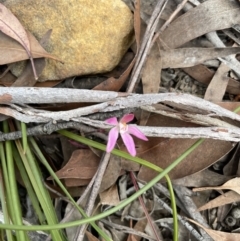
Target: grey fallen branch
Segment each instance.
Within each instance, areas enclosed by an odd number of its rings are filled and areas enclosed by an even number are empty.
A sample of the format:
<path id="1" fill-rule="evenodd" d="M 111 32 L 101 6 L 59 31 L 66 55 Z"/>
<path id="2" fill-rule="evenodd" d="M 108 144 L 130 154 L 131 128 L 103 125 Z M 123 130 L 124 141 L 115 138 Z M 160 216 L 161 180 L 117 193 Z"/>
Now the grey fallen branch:
<path id="1" fill-rule="evenodd" d="M 0 103 L 25 104 L 36 104 L 59 103 L 65 103 L 88 102 L 103 102 L 107 101 L 123 96 L 127 96 L 130 94 L 117 92 L 107 91 L 102 91 L 84 90 L 61 88 L 47 88 L 25 87 L 0 87 Z"/>
<path id="2" fill-rule="evenodd" d="M 20 103 L 13 103 L 14 98 L 12 97 L 11 104 L 7 107 L 0 107 L 0 113 L 7 116 L 10 116 L 20 121 L 27 123 L 31 122 L 40 123 L 46 123 L 50 121 L 68 121 L 75 120 L 80 117 L 97 113 L 102 112 L 110 112 L 123 109 L 130 108 L 136 108 L 150 105 L 160 103 L 166 103 L 169 105 L 176 106 L 180 109 L 189 110 L 195 109 L 195 113 L 200 112 L 205 112 L 209 116 L 220 116 L 230 118 L 230 119 L 240 121 L 240 116 L 215 104 L 191 95 L 186 94 L 172 93 L 163 93 L 159 94 L 130 94 L 125 97 L 117 97 L 102 103 L 96 104 L 90 106 L 79 108 L 73 110 L 53 112 L 41 110 L 34 109 L 30 107 L 16 105 Z M 101 95 L 105 96 L 104 99 L 108 93 L 107 91 L 97 91 L 99 100 L 101 99 Z M 29 99 L 22 99 L 23 104 L 29 103 Z M 82 91 L 86 90 L 77 90 L 80 96 L 82 96 Z M 91 91 L 90 95 L 95 96 L 95 91 Z M 42 103 L 37 101 L 36 99 L 34 103 Z M 73 102 L 69 96 L 70 100 L 67 102 Z M 60 103 L 58 99 L 58 102 L 55 98 L 55 102 Z M 46 98 L 43 95 L 41 99 Z M 59 90 L 56 88 L 55 92 Z M 112 94 L 117 92 L 111 92 Z M 27 90 L 32 88 L 27 88 Z M 31 97 L 35 99 L 34 96 Z M 61 100 L 65 100 L 64 98 Z M 1 94 L 0 99 L 1 101 Z"/>
<path id="3" fill-rule="evenodd" d="M 40 125 L 33 127 L 27 129 L 27 136 L 47 135 L 59 130 L 71 128 L 72 129 L 80 130 L 86 133 L 90 133 L 104 140 L 106 140 L 106 135 L 97 131 L 96 129 L 89 126 L 87 126 L 78 122 L 66 122 L 56 123 L 48 122 L 50 123 Z M 5 133 L 1 133 L 0 136 L 0 141 L 13 140 L 14 140 L 18 139 L 22 137 L 22 133 L 21 131 L 17 131 L 15 132 Z"/>
<path id="4" fill-rule="evenodd" d="M 150 137 L 154 137 L 177 138 L 188 138 L 192 139 L 203 138 L 208 138 L 221 140 L 228 141 L 239 142 L 240 140 L 240 128 L 235 127 L 231 128 L 225 127 L 198 127 L 194 128 L 182 127 L 178 128 L 172 127 L 147 126 L 146 126 L 138 126 L 139 130 L 141 130 L 146 136 Z M 88 118 L 81 118 L 81 122 L 86 124 L 92 126 L 99 128 L 103 128 L 102 129 L 111 127 L 111 126 L 101 121 L 92 120 Z"/>
<path id="5" fill-rule="evenodd" d="M 202 138 L 208 138 L 227 141 L 238 142 L 240 141 L 240 128 L 215 127 L 202 127 L 190 128 L 184 127 L 180 128 L 170 127 L 157 127 L 141 126 L 137 126 L 146 136 L 151 137 L 179 138 L 189 138 L 193 139 Z M 41 125 L 31 128 L 27 128 L 27 135 L 31 136 L 36 135 L 50 134 L 55 131 L 63 129 L 71 128 L 81 130 L 85 132 L 90 132 L 94 131 L 94 135 L 95 135 L 103 139 L 106 139 L 104 134 L 98 132 L 93 128 L 91 126 L 103 129 L 110 129 L 112 126 L 105 123 L 101 121 L 92 120 L 88 118 L 82 118 L 78 120 L 80 122 L 71 122 L 53 123 L 51 122 L 47 124 Z M 7 133 L 0 133 L 0 141 L 19 139 L 23 134 L 19 131 L 15 132 Z M 90 125 L 90 126 L 83 125 L 85 124 Z"/>

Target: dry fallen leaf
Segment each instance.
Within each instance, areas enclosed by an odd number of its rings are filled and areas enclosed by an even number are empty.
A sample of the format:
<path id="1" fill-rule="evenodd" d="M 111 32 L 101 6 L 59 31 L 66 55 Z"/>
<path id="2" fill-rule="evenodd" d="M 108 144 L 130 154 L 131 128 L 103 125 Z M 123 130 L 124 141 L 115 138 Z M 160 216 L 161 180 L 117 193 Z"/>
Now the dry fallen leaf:
<path id="1" fill-rule="evenodd" d="M 143 232 L 143 234 L 145 230 L 147 225 L 147 219 L 145 218 L 141 220 L 138 220 L 134 226 L 134 230 L 137 231 Z M 139 241 L 143 238 L 142 237 L 137 235 L 129 234 L 127 240 L 128 241 Z"/>
<path id="2" fill-rule="evenodd" d="M 99 239 L 94 236 L 91 232 L 87 231 L 85 233 L 87 237 L 88 241 L 99 241 Z"/>
<path id="3" fill-rule="evenodd" d="M 65 179 L 66 186 L 75 186 L 86 185 L 96 172 L 98 168 L 99 162 L 99 157 L 96 156 L 91 150 L 81 149 L 82 150 L 77 150 L 73 152 L 71 157 L 67 164 L 61 169 L 59 171 L 55 172 L 59 179 Z"/>
<path id="4" fill-rule="evenodd" d="M 186 158 L 176 167 L 169 173 L 170 179 L 175 179 L 184 177 L 200 171 L 208 167 L 217 161 L 224 155 L 230 151 L 233 148 L 230 142 L 227 142 L 216 140 L 207 139 L 197 149 Z M 196 140 L 188 139 L 177 139 L 155 138 L 149 138 L 149 142 L 144 142 L 136 140 L 136 143 L 138 156 L 153 163 L 158 166 L 164 169 L 168 166 L 185 151 L 189 147 L 196 142 Z M 177 127 L 186 126 L 190 127 L 195 125 L 171 118 L 160 115 L 150 115 L 148 126 L 162 126 Z M 137 177 L 146 181 L 150 181 L 157 173 L 148 168 L 142 166 Z"/>
<path id="5" fill-rule="evenodd" d="M 208 85 L 211 81 L 214 75 L 214 71 L 201 64 L 199 65 L 198 65 L 186 68 L 183 68 L 184 71 L 193 78 L 201 83 Z M 240 85 L 239 81 L 229 78 L 228 85 L 226 91 L 231 94 L 238 95 L 240 94 Z"/>
<path id="6" fill-rule="evenodd" d="M 7 9 L 4 5 L 0 3 L 0 30 L 5 34 L 14 39 L 21 44 L 26 51 L 29 57 L 31 57 L 30 48 L 30 44 L 27 33 L 17 18 L 13 15 L 11 11 Z"/>
<path id="7" fill-rule="evenodd" d="M 157 42 L 155 42 L 155 43 L 151 49 L 149 54 L 146 60 L 146 62 L 143 68 L 142 73 L 142 79 L 143 89 L 143 93 L 158 93 L 159 91 L 160 84 L 161 80 L 161 63 L 162 63 L 160 54 Z"/>
<path id="8" fill-rule="evenodd" d="M 240 195 L 237 193 L 233 191 L 229 191 L 225 193 L 224 193 L 208 202 L 204 205 L 198 208 L 198 211 L 203 211 L 207 209 L 210 209 L 232 203 L 239 202 L 240 200 Z"/>
<path id="9" fill-rule="evenodd" d="M 212 189 L 215 190 L 226 190 L 226 189 L 234 191 L 239 194 L 240 194 L 240 178 L 236 177 L 237 178 L 234 178 L 228 181 L 221 186 L 215 187 L 208 187 L 194 188 L 193 191 L 198 192 L 196 191 L 212 190 Z"/>
<path id="10" fill-rule="evenodd" d="M 22 87 L 27 86 L 31 87 L 35 85 L 37 81 L 35 78 L 35 77 L 32 70 L 31 64 L 32 63 L 28 62 L 24 69 L 22 73 L 12 85 L 14 87 Z M 37 58 L 34 63 L 37 75 L 38 76 L 40 76 L 46 64 L 45 59 L 43 58 Z M 50 30 L 46 32 L 46 33 L 41 39 L 39 42 L 43 48 L 47 46 L 45 45 L 49 42 L 52 30 Z"/>
<path id="11" fill-rule="evenodd" d="M 106 190 L 103 192 L 99 193 L 100 201 L 101 205 L 104 205 L 117 206 L 120 202 L 118 191 L 118 187 L 115 183 L 114 185 L 107 190 Z"/>
<path id="12" fill-rule="evenodd" d="M 229 81 L 228 75 L 229 67 L 222 63 L 219 67 L 211 81 L 211 83 L 209 84 L 207 89 L 205 93 L 204 99 L 213 102 L 222 101 L 224 95 L 226 91 L 227 86 Z"/>
<path id="13" fill-rule="evenodd" d="M 28 56 L 26 52 L 18 42 L 11 38 L 1 32 L 0 33 L 0 65 L 2 65 L 12 63 L 19 61 L 26 60 L 28 59 Z M 59 61 L 60 60 L 56 57 L 46 52 L 31 33 L 27 32 L 31 46 L 31 51 L 33 58 L 42 58 L 42 57 L 54 59 Z"/>
<path id="14" fill-rule="evenodd" d="M 121 172 L 121 161 L 120 157 L 113 155 L 111 155 L 110 160 L 109 162 L 106 170 L 103 177 L 99 191 L 100 192 L 102 192 L 106 190 L 110 187 L 115 184 Z"/>
<path id="15" fill-rule="evenodd" d="M 205 169 L 201 171 L 185 177 L 179 179 L 173 180 L 173 184 L 177 185 L 181 185 L 187 187 L 196 187 L 209 186 L 222 185 L 222 184 L 230 179 L 230 177 L 225 176 L 209 170 L 210 169 Z"/>
<path id="16" fill-rule="evenodd" d="M 209 235 L 210 236 L 214 239 L 212 240 L 219 241 L 239 241 L 240 237 L 240 234 L 238 233 L 230 233 L 218 231 L 207 228 L 206 228 L 200 224 L 194 221 L 195 220 L 187 219 L 191 222 L 195 224 L 205 230 Z"/>
<path id="17" fill-rule="evenodd" d="M 212 31 L 224 29 L 229 28 L 236 24 L 240 22 L 239 5 L 238 1 L 214 0 L 208 0 L 197 6 L 181 16 L 171 23 L 165 30 L 161 35 L 161 39 L 169 48 L 173 49 L 178 47 L 189 41 Z"/>
<path id="18" fill-rule="evenodd" d="M 181 68 L 190 67 L 196 65 L 198 65 L 208 60 L 217 58 L 218 57 L 226 57 L 226 56 L 240 52 L 240 47 L 228 47 L 224 48 L 186 48 L 172 49 L 165 51 L 161 51 L 162 63 L 162 68 Z"/>
<path id="19" fill-rule="evenodd" d="M 3 33 L 16 40 L 25 50 L 31 62 L 32 67 L 35 79 L 39 78 L 38 77 L 35 68 L 31 51 L 31 47 L 27 33 L 17 18 L 13 15 L 11 11 L 7 9 L 4 5 L 0 3 L 0 29 Z"/>

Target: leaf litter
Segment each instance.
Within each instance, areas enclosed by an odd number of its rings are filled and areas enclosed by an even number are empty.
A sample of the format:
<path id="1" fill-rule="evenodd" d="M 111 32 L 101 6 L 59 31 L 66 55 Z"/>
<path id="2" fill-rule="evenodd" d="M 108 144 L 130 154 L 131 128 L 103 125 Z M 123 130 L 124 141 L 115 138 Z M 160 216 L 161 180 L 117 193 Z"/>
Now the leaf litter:
<path id="1" fill-rule="evenodd" d="M 174 128 L 212 126 L 209 118 L 214 119 L 214 123 L 233 126 L 239 128 L 239 121 L 208 112 L 204 108 L 184 104 L 183 99 L 178 93 L 188 93 L 202 98 L 232 111 L 239 107 L 239 99 L 240 89 L 238 68 L 239 38 L 237 25 L 239 24 L 239 1 L 211 0 L 198 2 L 193 0 L 181 5 L 182 11 L 177 7 L 181 0 L 169 0 L 163 7 L 162 13 L 158 17 L 153 15 L 160 11 L 158 1 L 134 1 L 125 1 L 134 12 L 135 45 L 129 50 L 127 60 L 122 62 L 121 67 L 103 75 L 93 76 L 89 79 L 92 85 L 87 87 L 86 78 L 78 77 L 68 80 L 58 80 L 60 86 L 68 86 L 75 88 L 124 92 L 134 78 L 142 80 L 135 90 L 141 94 L 175 92 L 175 102 L 167 101 L 158 104 L 130 110 L 136 117 L 133 123 L 149 126 Z M 189 236 L 200 240 L 208 234 L 214 240 L 239 240 L 238 227 L 240 218 L 235 218 L 236 225 L 231 226 L 227 221 L 232 215 L 233 207 L 240 210 L 239 170 L 238 145 L 228 141 L 206 139 L 201 146 L 169 174 L 181 201 L 179 208 L 181 216 L 195 217 L 195 222 L 210 221 L 198 224 L 202 230 L 187 231 Z M 31 70 L 32 63 L 27 66 L 22 75 L 12 86 L 19 87 L 37 86 L 36 77 L 44 69 L 44 58 L 59 59 L 44 50 L 44 46 L 25 30 L 16 18 L 1 3 L 0 26 L 0 64 L 4 65 L 34 58 L 36 73 Z M 92 181 L 101 166 L 100 157 L 102 153 L 94 151 L 86 146 L 73 147 L 74 143 L 64 141 L 64 146 L 52 145 L 42 145 L 57 174 L 64 182 L 66 187 L 73 193 L 79 192 L 78 196 L 85 193 Z M 157 174 L 149 169 L 112 155 L 100 184 L 98 199 L 94 200 L 94 210 L 98 212 L 115 205 L 134 192 L 127 172 L 134 171 L 140 184 L 149 181 Z M 135 140 L 138 156 L 164 168 L 168 166 L 195 141 L 190 138 L 183 139 L 156 137 L 150 137 L 148 143 Z M 138 219 L 140 202 L 135 203 L 114 215 L 110 227 L 112 240 L 139 240 L 147 235 L 154 239 L 154 235 L 149 228 L 149 224 Z M 159 207 L 153 195 L 160 197 L 168 206 L 169 200 L 168 193 L 155 187 L 143 196 L 144 203 L 154 203 L 148 210 L 152 218 L 158 220 L 155 226 L 163 240 L 172 239 L 172 216 L 162 206 Z M 17 118 L 25 113 L 43 113 L 47 108 L 46 104 L 33 103 L 29 106 L 14 107 L 6 101 L 7 109 L 2 113 L 6 116 L 11 116 L 14 109 L 14 117 Z M 94 128 L 89 131 L 89 126 L 84 126 L 80 133 L 101 142 L 107 139 L 107 133 L 105 129 Z M 88 103 L 82 103 L 91 110 L 86 114 L 93 118 L 98 114 L 97 120 L 104 120 L 113 116 L 110 111 L 102 111 L 107 105 L 100 110 Z M 143 39 L 154 39 L 151 30 L 145 30 L 151 25 L 157 40 L 151 43 L 151 48 L 139 53 Z M 48 103 L 54 113 L 72 110 L 72 106 L 63 103 L 60 109 L 52 103 Z M 184 241 L 187 226 L 181 225 L 179 239 Z M 126 102 L 120 100 L 117 114 L 121 117 Z M 86 234 L 87 240 L 98 240 L 88 228 Z M 140 66 L 138 58 L 144 62 L 140 73 L 130 72 Z M 204 195 L 205 203 L 193 192 L 207 191 Z M 181 186 L 190 192 L 181 196 L 177 190 Z M 107 219 L 102 219 L 102 229 L 107 229 Z M 118 141 L 119 150 L 127 150 L 122 142 Z M 229 213 L 220 218 L 224 207 Z M 42 115 L 41 122 L 50 122 L 47 118 Z M 44 143 L 44 137 L 38 136 L 39 143 Z M 157 24 L 150 25 L 153 19 L 158 19 Z M 123 233 L 122 239 L 116 238 L 119 232 Z M 88 194 L 82 203 L 88 203 Z M 195 210 L 192 216 L 188 215 L 191 210 Z M 61 155 L 65 156 L 65 164 Z M 46 182 L 52 184 L 50 178 Z M 99 78 L 97 83 L 93 78 Z M 208 209 L 210 212 L 201 212 Z M 166 28 L 162 28 L 166 22 Z M 185 200 L 191 200 L 190 204 Z"/>

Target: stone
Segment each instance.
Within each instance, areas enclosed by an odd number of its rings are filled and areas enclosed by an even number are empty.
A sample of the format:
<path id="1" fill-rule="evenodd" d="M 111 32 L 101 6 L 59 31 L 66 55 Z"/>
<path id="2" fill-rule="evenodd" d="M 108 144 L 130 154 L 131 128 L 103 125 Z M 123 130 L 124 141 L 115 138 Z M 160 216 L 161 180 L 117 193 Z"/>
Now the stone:
<path id="1" fill-rule="evenodd" d="M 75 76 L 100 73 L 111 71 L 119 62 L 133 41 L 133 15 L 125 3 L 120 0 L 56 0 L 52 1 L 32 0 L 0 0 L 8 9 L 10 9 L 23 25 L 29 31 L 39 40 L 49 29 L 53 29 L 50 40 L 45 48 L 46 50 L 62 60 L 64 64 L 54 60 L 46 59 L 46 66 L 38 80 L 42 82 L 48 80 L 57 80 Z M 14 68 L 13 73 L 18 76 L 21 68 Z"/>

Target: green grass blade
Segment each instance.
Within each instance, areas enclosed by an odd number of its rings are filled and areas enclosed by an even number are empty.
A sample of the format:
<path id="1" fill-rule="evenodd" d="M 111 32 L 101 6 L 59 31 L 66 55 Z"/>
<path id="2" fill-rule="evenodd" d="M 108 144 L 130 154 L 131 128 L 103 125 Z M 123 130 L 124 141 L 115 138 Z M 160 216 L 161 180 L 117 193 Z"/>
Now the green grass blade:
<path id="1" fill-rule="evenodd" d="M 22 143 L 24 154 L 26 153 L 28 143 L 27 142 L 27 131 L 26 124 L 23 122 L 21 122 L 21 126 L 22 136 Z"/>
<path id="2" fill-rule="evenodd" d="M 29 178 L 27 173 L 22 162 L 22 160 L 15 146 L 13 144 L 12 148 L 13 150 L 13 154 L 16 166 L 17 166 L 19 171 L 22 178 L 22 180 L 26 189 L 32 204 L 37 216 L 40 223 L 43 224 L 45 223 L 45 217 L 40 207 L 40 205 L 37 197 L 35 193 Z"/>
<path id="3" fill-rule="evenodd" d="M 153 179 L 147 184 L 141 188 L 141 189 L 125 200 L 123 201 L 118 205 L 100 214 L 84 219 L 71 222 L 62 224 L 52 225 L 36 225 L 28 227 L 28 226 L 0 224 L 0 228 L 6 229 L 25 230 L 31 231 L 40 230 L 46 230 L 61 229 L 80 225 L 88 223 L 99 220 L 108 216 L 116 212 L 132 202 L 158 182 L 167 174 L 172 170 L 184 159 L 198 147 L 204 141 L 201 139 L 196 142 L 189 148 L 178 158 Z"/>
<path id="4" fill-rule="evenodd" d="M 39 176 L 38 170 L 37 170 L 35 161 L 32 157 L 32 155 L 28 147 L 27 146 L 26 157 L 23 153 L 22 145 L 21 144 L 19 140 L 16 140 L 15 142 L 19 153 L 20 155 L 33 187 L 36 194 L 43 210 L 49 225 L 55 224 L 58 222 L 56 216 L 57 215 L 52 215 L 53 213 L 54 208 L 52 204 L 48 203 L 47 195 L 49 195 L 44 186 Z M 59 241 L 63 240 L 63 238 L 61 234 L 57 231 L 51 230 L 51 235 L 53 240 L 55 241 Z"/>
<path id="5" fill-rule="evenodd" d="M 178 241 L 178 228 L 177 211 L 175 197 L 171 181 L 168 175 L 165 176 L 168 185 L 170 196 L 171 201 L 171 205 L 173 212 L 173 217 L 174 237 L 174 241 Z M 98 149 L 105 151 L 107 146 L 102 144 L 78 135 L 72 133 L 65 130 L 60 130 L 59 133 L 67 137 L 87 145 L 89 145 Z M 111 153 L 124 158 L 138 163 L 154 170 L 158 172 L 162 172 L 164 170 L 163 169 L 147 161 L 137 157 L 134 157 L 125 152 L 115 149 L 111 152 Z"/>
<path id="6" fill-rule="evenodd" d="M 34 139 L 35 138 L 30 137 L 29 140 L 31 143 L 38 156 L 42 163 L 46 168 L 48 170 L 50 174 L 62 190 L 72 203 L 75 207 L 80 213 L 84 218 L 86 218 L 88 217 L 85 213 L 83 209 L 77 204 L 64 186 L 50 166 L 37 145 Z M 104 240 L 108 241 L 112 241 L 111 240 L 97 225 L 93 222 L 89 224 L 93 225 L 92 226 Z"/>
<path id="7" fill-rule="evenodd" d="M 9 214 L 7 209 L 5 193 L 4 189 L 3 180 L 2 170 L 0 168 L 0 197 L 2 209 L 4 217 L 4 223 L 6 224 L 10 224 L 10 219 Z M 8 241 L 13 241 L 13 235 L 11 230 L 6 230 L 6 234 L 7 238 Z M 3 144 L 1 141 L 0 146 L 3 146 Z M 1 152 L 1 154 L 3 153 L 4 155 L 4 152 Z M 2 148 L 4 147 L 0 148 L 0 149 L 4 149 Z M 1 161 L 1 156 L 0 159 Z"/>
<path id="8" fill-rule="evenodd" d="M 5 164 L 1 163 L 4 165 L 4 170 L 3 174 L 5 178 L 5 180 L 7 180 L 8 186 L 7 197 L 6 201 L 8 205 L 8 209 L 11 217 L 12 222 L 15 224 L 22 225 L 22 214 L 18 191 L 15 174 L 14 163 L 12 153 L 11 145 L 11 141 L 5 141 L 6 159 L 7 160 L 2 159 L 4 160 Z M 23 240 L 28 240 L 28 238 L 25 231 L 16 231 L 16 236 L 18 241 Z M 5 120 L 3 123 L 3 129 L 4 133 L 8 133 L 9 131 L 8 124 Z"/>

